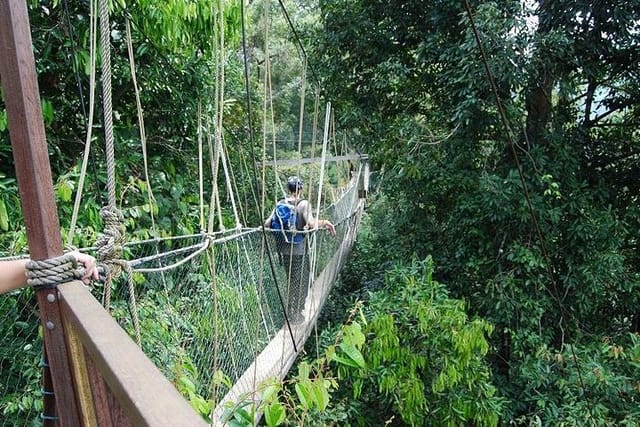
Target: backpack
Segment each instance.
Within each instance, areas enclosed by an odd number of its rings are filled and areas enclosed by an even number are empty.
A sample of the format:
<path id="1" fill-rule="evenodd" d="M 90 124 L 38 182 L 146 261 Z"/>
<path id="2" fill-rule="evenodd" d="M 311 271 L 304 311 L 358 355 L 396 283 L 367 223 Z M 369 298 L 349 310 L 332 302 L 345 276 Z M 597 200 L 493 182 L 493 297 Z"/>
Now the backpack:
<path id="1" fill-rule="evenodd" d="M 304 240 L 304 233 L 298 233 L 297 230 L 302 230 L 304 226 L 303 219 L 298 215 L 297 206 L 303 200 L 297 200 L 296 203 L 282 199 L 277 202 L 271 221 L 271 229 L 274 230 L 274 235 L 278 243 L 299 244 Z"/>

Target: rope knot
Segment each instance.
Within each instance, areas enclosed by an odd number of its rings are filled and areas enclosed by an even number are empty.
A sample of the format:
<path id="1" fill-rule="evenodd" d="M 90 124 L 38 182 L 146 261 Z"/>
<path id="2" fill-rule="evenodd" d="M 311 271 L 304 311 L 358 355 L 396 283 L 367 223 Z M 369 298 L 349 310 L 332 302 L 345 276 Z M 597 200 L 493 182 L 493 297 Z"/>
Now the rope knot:
<path id="1" fill-rule="evenodd" d="M 100 209 L 100 214 L 104 222 L 104 231 L 96 243 L 97 251 L 97 259 L 110 267 L 108 274 L 118 275 L 120 271 L 115 260 L 120 260 L 123 250 L 124 240 L 124 236 L 126 229 L 123 223 L 123 217 L 121 213 L 116 207 L 106 206 Z"/>

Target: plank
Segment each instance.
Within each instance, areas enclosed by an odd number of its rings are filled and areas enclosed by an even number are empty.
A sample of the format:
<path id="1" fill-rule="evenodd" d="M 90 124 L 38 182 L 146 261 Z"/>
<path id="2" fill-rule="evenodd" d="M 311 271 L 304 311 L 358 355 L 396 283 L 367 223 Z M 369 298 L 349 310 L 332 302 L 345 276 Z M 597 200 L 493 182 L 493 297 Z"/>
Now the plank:
<path id="1" fill-rule="evenodd" d="M 62 245 L 59 224 L 55 202 L 35 67 L 26 1 L 0 0 L 0 78 L 2 82 L 16 172 L 31 258 L 37 260 L 49 259 L 62 255 Z M 44 335 L 45 354 L 48 358 L 44 371 L 44 386 L 52 383 L 54 396 L 44 395 L 44 425 L 53 425 L 57 416 L 59 426 L 80 426 L 80 421 L 72 383 L 68 380 L 72 374 L 69 364 L 63 327 L 55 288 L 36 292 Z"/>

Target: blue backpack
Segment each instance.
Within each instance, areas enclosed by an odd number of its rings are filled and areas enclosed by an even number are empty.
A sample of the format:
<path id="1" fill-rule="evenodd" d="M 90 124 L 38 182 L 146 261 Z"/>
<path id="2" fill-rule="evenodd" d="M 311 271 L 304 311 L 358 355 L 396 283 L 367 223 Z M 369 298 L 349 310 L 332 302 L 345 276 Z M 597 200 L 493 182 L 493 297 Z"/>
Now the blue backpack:
<path id="1" fill-rule="evenodd" d="M 277 202 L 271 221 L 271 227 L 274 232 L 274 236 L 279 243 L 298 244 L 302 243 L 305 237 L 304 233 L 297 232 L 298 230 L 302 230 L 304 226 L 302 223 L 303 219 L 297 215 L 297 205 L 302 201 L 298 199 L 295 203 L 282 199 Z"/>

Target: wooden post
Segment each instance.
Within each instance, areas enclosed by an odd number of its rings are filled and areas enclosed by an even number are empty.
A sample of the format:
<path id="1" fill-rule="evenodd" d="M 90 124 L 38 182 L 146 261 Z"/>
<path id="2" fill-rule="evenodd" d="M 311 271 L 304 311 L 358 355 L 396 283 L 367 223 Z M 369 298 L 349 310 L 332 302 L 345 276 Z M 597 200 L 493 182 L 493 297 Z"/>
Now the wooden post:
<path id="1" fill-rule="evenodd" d="M 4 90 L 4 98 L 7 110 L 10 136 L 31 258 L 37 260 L 47 259 L 62 255 L 62 242 L 54 195 L 34 60 L 26 2 L 21 0 L 0 0 L 0 77 Z M 45 425 L 76 426 L 80 425 L 71 372 L 65 342 L 65 337 L 58 300 L 57 289 L 38 290 L 37 297 L 44 334 L 45 353 L 48 358 L 48 364 L 43 373 L 46 386 L 49 374 L 53 384 L 54 398 L 45 398 L 43 420 Z"/>

